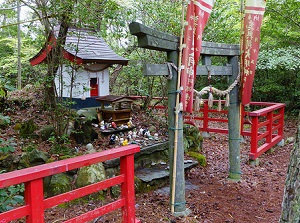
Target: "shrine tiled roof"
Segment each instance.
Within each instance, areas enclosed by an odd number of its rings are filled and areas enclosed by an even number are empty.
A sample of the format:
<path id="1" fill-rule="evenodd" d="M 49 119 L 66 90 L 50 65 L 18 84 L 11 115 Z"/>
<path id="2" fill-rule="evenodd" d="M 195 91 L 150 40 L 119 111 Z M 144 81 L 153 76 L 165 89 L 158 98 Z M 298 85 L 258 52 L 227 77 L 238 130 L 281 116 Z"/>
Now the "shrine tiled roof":
<path id="1" fill-rule="evenodd" d="M 81 64 L 91 63 L 110 64 L 108 65 L 115 64 L 127 65 L 129 60 L 115 53 L 108 45 L 101 36 L 97 35 L 96 31 L 89 29 L 79 28 L 73 27 L 69 27 L 68 30 L 66 41 L 64 48 L 64 58 L 74 61 L 75 60 Z M 47 42 L 45 45 L 37 55 L 30 59 L 30 62 L 33 66 L 40 63 L 45 62 L 47 55 L 52 48 L 57 39 L 59 30 L 59 26 L 56 26 L 50 34 Z"/>

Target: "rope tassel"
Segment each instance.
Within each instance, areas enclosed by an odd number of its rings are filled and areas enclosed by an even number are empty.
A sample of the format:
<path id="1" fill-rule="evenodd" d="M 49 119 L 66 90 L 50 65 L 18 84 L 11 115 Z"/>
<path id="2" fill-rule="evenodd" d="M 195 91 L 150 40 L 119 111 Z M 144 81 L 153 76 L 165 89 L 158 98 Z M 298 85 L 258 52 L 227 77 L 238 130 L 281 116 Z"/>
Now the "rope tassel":
<path id="1" fill-rule="evenodd" d="M 195 111 L 199 111 L 200 110 L 201 98 L 197 96 L 196 97 L 194 104 L 194 109 Z"/>
<path id="2" fill-rule="evenodd" d="M 209 108 L 211 108 L 213 105 L 213 100 L 214 100 L 212 92 L 209 92 L 208 103 Z"/>
<path id="3" fill-rule="evenodd" d="M 228 107 L 229 107 L 230 103 L 230 98 L 229 94 L 226 94 L 226 99 L 225 106 Z"/>
<path id="4" fill-rule="evenodd" d="M 216 109 L 220 112 L 222 109 L 222 105 L 221 98 L 219 98 L 218 103 L 218 109 Z"/>

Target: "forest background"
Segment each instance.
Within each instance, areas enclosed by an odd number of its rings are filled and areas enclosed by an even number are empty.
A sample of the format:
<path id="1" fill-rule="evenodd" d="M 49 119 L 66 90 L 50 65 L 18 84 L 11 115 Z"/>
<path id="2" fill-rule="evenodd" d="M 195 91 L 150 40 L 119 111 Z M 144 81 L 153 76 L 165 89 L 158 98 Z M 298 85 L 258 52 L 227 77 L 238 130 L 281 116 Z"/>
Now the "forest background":
<path id="1" fill-rule="evenodd" d="M 43 46 L 52 28 L 58 24 L 73 25 L 97 30 L 98 35 L 103 37 L 115 52 L 130 60 L 129 65 L 118 72 L 120 67 L 116 66 L 111 67 L 110 85 L 111 94 L 141 95 L 147 96 L 146 101 L 156 96 L 167 96 L 167 79 L 163 77 L 144 77 L 143 72 L 144 63 L 166 63 L 167 59 L 165 53 L 138 48 L 136 38 L 130 34 L 128 25 L 134 20 L 157 30 L 179 36 L 181 27 L 181 20 L 182 0 L 79 0 L 1 0 L 0 5 L 0 111 L 8 109 L 1 104 L 9 92 L 29 84 L 39 89 L 51 90 L 56 69 L 46 65 L 32 67 L 28 60 L 36 55 Z M 252 101 L 279 102 L 285 103 L 287 113 L 296 115 L 300 108 L 300 9 L 300 0 L 268 0 L 261 33 L 261 45 L 254 85 Z M 234 44 L 239 44 L 241 35 L 241 24 L 240 1 L 236 0 L 217 0 L 204 33 L 203 40 L 212 42 Z M 64 138 L 62 137 L 68 122 L 61 111 L 65 111 L 56 104 L 51 111 L 56 124 L 56 142 L 60 147 Z M 206 77 L 197 77 L 195 89 L 199 90 L 211 83 L 216 88 L 224 90 L 231 84 L 227 77 L 213 77 L 210 82 Z M 7 145 L 11 141 L 0 139 L 2 152 L 13 152 L 13 148 Z M 221 58 L 216 58 L 213 62 L 216 66 L 225 63 Z M 9 117 L 0 114 L 0 119 L 9 122 Z M 21 15 L 18 19 L 18 9 L 21 9 Z M 57 62 L 65 62 L 58 58 Z M 60 65 L 54 61 L 55 66 Z M 45 107 L 45 112 L 50 110 Z"/>
<path id="2" fill-rule="evenodd" d="M 178 36 L 180 35 L 182 0 L 137 0 L 133 1 L 111 0 L 84 0 L 80 1 L 68 0 L 20 0 L 21 17 L 20 22 L 21 32 L 19 33 L 21 42 L 18 54 L 18 1 L 4 0 L 0 5 L 0 88 L 11 90 L 18 87 L 18 58 L 20 58 L 21 87 L 29 84 L 44 85 L 48 78 L 46 66 L 31 66 L 29 61 L 43 46 L 50 30 L 67 16 L 68 23 L 81 27 L 89 27 L 95 29 L 118 54 L 123 56 L 130 60 L 129 65 L 123 68 L 120 73 L 114 71 L 115 67 L 111 67 L 111 94 L 144 95 L 149 97 L 160 96 L 166 96 L 166 77 L 143 77 L 143 64 L 148 63 L 166 63 L 166 54 L 138 48 L 136 38 L 129 33 L 128 24 L 133 21 L 138 21 L 149 27 Z M 292 113 L 298 112 L 300 105 L 300 47 L 300 0 L 268 0 L 261 33 L 261 46 L 253 91 L 253 101 L 281 102 L 286 103 L 287 112 Z M 217 0 L 204 33 L 203 40 L 220 43 L 239 44 L 241 32 L 241 24 L 240 1 L 234 0 Z M 226 77 L 213 77 L 210 84 L 221 89 L 226 89 L 229 84 Z M 195 89 L 201 89 L 208 84 L 207 77 L 198 77 Z M 221 59 L 216 59 L 215 64 L 224 63 Z"/>

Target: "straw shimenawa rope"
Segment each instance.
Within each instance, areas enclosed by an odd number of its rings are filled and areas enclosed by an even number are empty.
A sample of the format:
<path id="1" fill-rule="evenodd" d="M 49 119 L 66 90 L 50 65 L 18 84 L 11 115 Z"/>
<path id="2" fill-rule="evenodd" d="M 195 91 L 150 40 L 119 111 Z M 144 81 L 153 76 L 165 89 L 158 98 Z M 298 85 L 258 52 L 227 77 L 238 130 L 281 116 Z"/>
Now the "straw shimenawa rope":
<path id="1" fill-rule="evenodd" d="M 194 94 L 195 92 L 196 97 L 194 105 L 194 108 L 197 112 L 200 108 L 200 104 L 202 103 L 202 97 L 203 95 L 208 93 L 209 94 L 208 101 L 208 106 L 211 108 L 213 105 L 213 94 L 220 96 L 218 97 L 225 96 L 226 96 L 226 100 L 225 105 L 227 108 L 230 104 L 230 99 L 229 95 L 233 88 L 239 83 L 240 79 L 240 72 L 235 80 L 227 89 L 223 91 L 211 86 L 204 87 L 201 91 L 198 91 L 194 89 Z M 218 108 L 219 112 L 221 109 L 221 101 L 219 98 L 219 103 Z"/>

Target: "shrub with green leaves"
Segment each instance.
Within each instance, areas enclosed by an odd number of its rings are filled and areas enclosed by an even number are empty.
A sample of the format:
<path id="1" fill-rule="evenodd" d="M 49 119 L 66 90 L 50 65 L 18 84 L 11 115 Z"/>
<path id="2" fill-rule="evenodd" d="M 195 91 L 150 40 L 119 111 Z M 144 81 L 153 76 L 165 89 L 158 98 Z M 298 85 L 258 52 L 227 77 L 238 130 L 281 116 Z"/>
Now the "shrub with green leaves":
<path id="1" fill-rule="evenodd" d="M 7 188 L 0 189 L 0 213 L 8 211 L 12 209 L 17 205 L 22 204 L 24 203 L 24 199 L 23 195 L 22 195 L 25 189 L 24 188 L 24 184 L 21 184 L 17 185 L 11 186 Z"/>
<path id="2" fill-rule="evenodd" d="M 7 96 L 7 92 L 10 91 L 14 90 L 15 88 L 9 84 L 11 84 L 11 82 L 5 78 L 4 77 L 3 75 L 0 75 L 0 109 L 2 113 L 4 110 Z"/>
<path id="3" fill-rule="evenodd" d="M 4 128 L 7 127 L 10 123 L 10 117 L 9 116 L 5 116 L 1 114 L 0 115 L 0 128 Z"/>
<path id="4" fill-rule="evenodd" d="M 11 145 L 11 144 L 14 139 L 15 138 L 10 138 L 7 140 L 3 140 L 5 139 L 0 138 L 0 154 L 3 153 L 5 154 L 10 152 L 14 152 L 15 150 L 16 149 L 12 146 Z"/>

